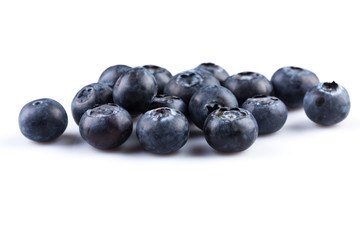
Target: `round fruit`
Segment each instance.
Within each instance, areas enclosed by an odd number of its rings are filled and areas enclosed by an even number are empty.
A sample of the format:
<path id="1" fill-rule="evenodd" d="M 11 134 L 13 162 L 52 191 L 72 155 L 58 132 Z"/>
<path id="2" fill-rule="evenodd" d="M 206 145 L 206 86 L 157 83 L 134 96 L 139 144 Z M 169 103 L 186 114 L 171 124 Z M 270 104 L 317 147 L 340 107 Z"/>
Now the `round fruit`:
<path id="1" fill-rule="evenodd" d="M 52 99 L 47 98 L 43 98 L 29 102 L 23 107 L 19 115 L 19 126 L 21 131 L 24 136 L 31 140 L 39 142 L 46 142 L 51 141 L 59 137 L 65 130 L 67 126 L 68 122 L 68 118 L 65 110 L 61 104 L 56 101 Z"/>
<path id="2" fill-rule="evenodd" d="M 157 83 L 153 74 L 144 68 L 140 67 L 136 67 L 128 71 L 121 76 L 116 83 L 113 89 L 113 98 L 114 102 L 127 110 L 132 116 L 136 116 L 146 111 L 151 103 L 153 99 L 157 94 Z"/>
<path id="3" fill-rule="evenodd" d="M 266 77 L 261 74 L 254 72 L 241 72 L 231 76 L 226 79 L 222 84 L 222 85 L 230 90 L 236 97 L 238 101 L 239 105 L 240 105 L 247 99 L 254 96 L 261 95 L 268 96 L 273 92 L 273 88 L 270 82 Z"/>
<path id="4" fill-rule="evenodd" d="M 271 96 L 254 96 L 256 97 L 249 98 L 245 101 L 241 107 L 247 110 L 252 113 L 256 120 L 257 121 L 259 134 L 267 134 L 275 132 L 281 129 L 285 123 L 287 119 L 288 113 L 287 109 L 284 103 L 279 99 L 275 97 Z"/>
<path id="5" fill-rule="evenodd" d="M 239 152 L 248 149 L 255 141 L 258 135 L 258 128 L 256 120 L 250 112 L 244 109 L 238 108 L 232 108 L 222 107 L 212 112 L 208 117 L 205 122 L 204 127 L 204 132 L 205 138 L 209 145 L 216 150 L 222 152 Z"/>
<path id="6" fill-rule="evenodd" d="M 124 109 L 114 104 L 105 104 L 86 111 L 86 112 L 82 117 L 79 126 L 80 134 L 85 141 L 89 144 L 96 148 L 101 149 L 109 149 L 118 147 L 126 141 L 132 133 L 133 125 L 132 119 L 129 113 Z"/>
<path id="7" fill-rule="evenodd" d="M 176 151 L 182 147 L 187 141 L 189 137 L 189 125 L 188 121 L 184 115 L 179 111 L 174 109 L 165 107 L 154 109 L 146 112 L 145 114 L 141 116 L 137 124 L 136 131 L 137 137 L 142 147 L 147 151 L 159 154 L 168 154 Z"/>
<path id="8" fill-rule="evenodd" d="M 308 70 L 297 67 L 291 66 L 281 68 L 274 73 L 271 79 L 271 82 L 274 88 L 275 96 L 279 98 L 284 102 L 286 106 L 293 108 L 302 107 L 305 94 L 309 89 L 315 86 L 319 83 L 318 77 L 312 72 Z"/>
<path id="9" fill-rule="evenodd" d="M 327 126 L 332 125 L 338 123 L 342 121 L 348 116 L 350 109 L 350 98 L 348 93 L 345 88 L 338 84 L 334 82 L 324 82 L 326 83 L 321 83 L 314 87 L 309 90 L 306 94 L 304 98 L 304 109 L 307 116 L 313 121 L 318 124 Z"/>

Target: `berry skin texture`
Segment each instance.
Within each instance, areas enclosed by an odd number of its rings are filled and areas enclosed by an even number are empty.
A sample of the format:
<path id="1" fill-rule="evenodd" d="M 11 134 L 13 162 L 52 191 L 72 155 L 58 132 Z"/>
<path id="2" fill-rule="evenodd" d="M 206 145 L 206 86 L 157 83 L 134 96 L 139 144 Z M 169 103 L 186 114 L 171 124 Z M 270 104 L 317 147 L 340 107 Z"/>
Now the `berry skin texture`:
<path id="1" fill-rule="evenodd" d="M 206 85 L 221 85 L 219 81 L 215 76 L 215 75 L 210 72 L 211 71 L 207 71 L 203 69 L 201 69 L 196 68 L 189 71 L 193 71 L 200 75 L 208 84 Z"/>
<path id="2" fill-rule="evenodd" d="M 308 70 L 298 67 L 290 66 L 278 69 L 273 75 L 271 79 L 271 82 L 274 88 L 275 96 L 282 100 L 285 104 L 287 106 L 291 108 L 297 108 L 303 106 L 303 100 L 306 92 L 311 88 L 315 86 L 319 83 L 318 77 L 312 72 Z"/>
<path id="3" fill-rule="evenodd" d="M 228 76 L 229 78 L 229 75 L 225 69 L 213 63 L 207 62 L 209 63 L 203 63 L 196 67 L 195 70 L 205 71 L 211 73 L 221 84 Z"/>
<path id="4" fill-rule="evenodd" d="M 74 120 L 78 125 L 82 116 L 87 110 L 99 105 L 105 104 L 113 102 L 112 92 L 112 88 L 105 84 L 99 83 L 92 83 L 82 88 L 75 96 L 72 102 L 71 109 Z"/>
<path id="5" fill-rule="evenodd" d="M 48 142 L 53 140 L 57 138 L 62 135 L 66 128 L 68 123 L 68 118 L 65 110 L 61 104 L 56 101 L 52 99 L 46 98 L 35 100 L 30 102 L 25 105 L 20 112 L 18 122 L 19 120 L 19 126 L 21 131 L 24 136 L 31 140 L 39 142 Z"/>
<path id="6" fill-rule="evenodd" d="M 174 109 L 165 107 L 158 108 L 148 111 L 140 117 L 136 127 L 136 134 L 139 141 L 141 145 L 145 150 L 153 153 L 162 154 L 168 154 L 176 151 L 182 147 L 187 141 L 189 137 L 189 125 L 188 121 L 184 115 L 179 111 Z"/>
<path id="7" fill-rule="evenodd" d="M 320 125 L 328 126 L 336 124 L 344 120 L 348 116 L 350 109 L 350 98 L 348 93 L 345 88 L 338 84 L 334 82 L 327 82 L 323 83 L 320 83 L 316 86 L 310 89 L 305 95 L 303 104 L 305 112 L 309 119 L 316 123 Z"/>
<path id="8" fill-rule="evenodd" d="M 133 126 L 132 118 L 128 112 L 120 106 L 111 103 L 96 107 L 92 109 L 87 110 L 85 114 L 82 117 L 79 126 L 80 135 L 87 143 L 96 148 L 104 150 L 109 149 L 115 148 L 119 146 L 125 142 L 130 136 L 132 132 Z"/>
<path id="9" fill-rule="evenodd" d="M 245 101 L 241 107 L 247 110 L 252 113 L 257 122 L 259 135 L 262 134 L 266 134 L 273 133 L 281 129 L 285 123 L 287 119 L 288 113 L 286 105 L 279 99 L 275 97 L 271 96 L 254 96 L 256 97 L 249 98 Z"/>
<path id="10" fill-rule="evenodd" d="M 238 108 L 232 108 L 222 107 L 212 112 L 207 118 L 204 124 L 204 132 L 205 138 L 209 145 L 214 149 L 218 151 L 226 153 L 237 152 L 243 151 L 249 148 L 255 141 L 258 135 L 258 128 L 256 120 L 250 112 L 244 109 Z"/>
<path id="11" fill-rule="evenodd" d="M 261 95 L 268 96 L 272 94 L 273 90 L 272 84 L 266 77 L 261 74 L 254 72 L 241 72 L 231 76 L 226 79 L 222 84 L 222 85 L 230 90 L 237 97 L 238 102 L 240 106 L 246 99 L 257 95 Z"/>
<path id="12" fill-rule="evenodd" d="M 154 76 L 158 85 L 158 94 L 162 94 L 164 91 L 165 86 L 170 80 L 172 76 L 172 75 L 167 69 L 154 65 L 144 65 L 143 67 L 152 73 Z"/>
<path id="13" fill-rule="evenodd" d="M 204 122 L 209 114 L 213 111 L 218 108 L 223 107 L 238 108 L 238 103 L 236 98 L 231 91 L 226 88 L 219 86 L 213 85 L 205 86 L 199 89 L 192 97 L 189 103 L 189 111 L 190 117 L 194 124 L 201 129 L 203 129 Z"/>
<path id="14" fill-rule="evenodd" d="M 204 86 L 209 85 L 220 85 L 219 81 L 215 78 L 210 75 L 212 74 L 206 73 L 211 77 L 205 76 L 202 72 L 195 70 L 188 70 L 174 75 L 165 87 L 164 94 L 171 96 L 177 96 L 181 98 L 186 104 L 188 104 L 193 94 L 199 89 Z"/>
<path id="15" fill-rule="evenodd" d="M 121 76 L 116 83 L 113 89 L 113 97 L 114 103 L 124 108 L 134 117 L 146 111 L 153 100 L 153 99 L 157 94 L 157 83 L 153 74 L 149 71 L 142 67 L 137 67 L 128 71 Z"/>
<path id="16" fill-rule="evenodd" d="M 104 71 L 99 78 L 98 82 L 101 83 L 109 85 L 112 89 L 113 87 L 120 76 L 127 71 L 131 69 L 131 67 L 124 65 L 115 65 L 109 67 L 105 70 Z"/>
<path id="17" fill-rule="evenodd" d="M 187 117 L 188 117 L 188 110 L 187 106 L 180 97 L 175 96 L 157 95 L 153 100 L 148 109 L 149 110 L 150 110 L 161 107 L 166 107 L 173 108 L 181 112 Z"/>

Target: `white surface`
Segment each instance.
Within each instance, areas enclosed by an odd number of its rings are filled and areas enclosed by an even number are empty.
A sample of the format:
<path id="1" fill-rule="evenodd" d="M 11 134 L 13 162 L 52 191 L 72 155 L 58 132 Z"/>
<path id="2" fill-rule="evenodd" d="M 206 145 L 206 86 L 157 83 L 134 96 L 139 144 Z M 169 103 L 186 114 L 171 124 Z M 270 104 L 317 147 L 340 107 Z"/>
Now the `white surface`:
<path id="1" fill-rule="evenodd" d="M 355 1 L 248 1 L 242 4 L 235 1 L 150 1 L 102 1 L 98 4 L 93 1 L 1 1 L 0 6 L 0 67 L 2 113 L 0 131 L 0 239 L 199 239 L 360 239 L 360 167 L 358 150 L 359 126 L 359 75 L 360 37 L 358 25 L 360 18 Z M 178 153 L 168 156 L 159 156 L 141 151 L 134 136 L 116 151 L 105 152 L 94 149 L 82 141 L 71 115 L 70 104 L 75 93 L 83 86 L 97 80 L 101 72 L 110 65 L 125 64 L 132 66 L 155 64 L 168 68 L 173 74 L 210 60 L 224 67 L 231 74 L 246 70 L 257 71 L 270 78 L 273 72 L 282 66 L 293 65 L 307 68 L 315 72 L 322 81 L 337 81 L 348 89 L 352 102 L 351 113 L 345 121 L 333 127 L 319 127 L 308 120 L 301 109 L 290 113 L 285 127 L 279 133 L 259 138 L 249 150 L 238 154 L 222 155 L 212 151 L 200 134 L 196 134 Z M 69 125 L 64 135 L 56 142 L 49 144 L 33 143 L 22 136 L 17 125 L 18 112 L 25 103 L 41 97 L 50 97 L 62 103 L 69 114 Z"/>

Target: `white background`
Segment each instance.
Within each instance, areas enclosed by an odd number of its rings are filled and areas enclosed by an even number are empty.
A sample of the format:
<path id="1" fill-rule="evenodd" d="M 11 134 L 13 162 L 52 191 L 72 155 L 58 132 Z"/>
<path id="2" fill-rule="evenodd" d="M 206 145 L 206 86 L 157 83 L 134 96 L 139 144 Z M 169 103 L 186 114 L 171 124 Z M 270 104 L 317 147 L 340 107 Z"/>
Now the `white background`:
<path id="1" fill-rule="evenodd" d="M 2 111 L 0 117 L 0 239 L 187 239 L 360 239 L 360 215 L 359 108 L 360 16 L 356 1 L 210 1 L 63 1 L 5 1 L 0 2 L 0 67 Z M 152 155 L 141 150 L 134 135 L 119 149 L 107 152 L 94 149 L 81 139 L 71 115 L 70 104 L 75 93 L 86 84 L 96 82 L 102 71 L 110 65 L 123 64 L 134 66 L 153 64 L 165 67 L 174 74 L 208 61 L 217 63 L 232 74 L 244 71 L 258 71 L 269 78 L 280 67 L 292 65 L 306 68 L 316 73 L 321 81 L 335 81 L 347 88 L 352 100 L 352 109 L 347 119 L 334 127 L 319 127 L 308 120 L 302 109 L 290 112 L 286 125 L 278 133 L 258 138 L 254 145 L 245 152 L 226 155 L 217 153 L 208 146 L 199 131 L 195 131 L 188 143 L 176 154 L 165 156 Z M 53 143 L 39 144 L 30 141 L 21 135 L 17 123 L 19 111 L 28 101 L 49 96 L 63 104 L 69 115 L 69 125 L 63 136 Z"/>

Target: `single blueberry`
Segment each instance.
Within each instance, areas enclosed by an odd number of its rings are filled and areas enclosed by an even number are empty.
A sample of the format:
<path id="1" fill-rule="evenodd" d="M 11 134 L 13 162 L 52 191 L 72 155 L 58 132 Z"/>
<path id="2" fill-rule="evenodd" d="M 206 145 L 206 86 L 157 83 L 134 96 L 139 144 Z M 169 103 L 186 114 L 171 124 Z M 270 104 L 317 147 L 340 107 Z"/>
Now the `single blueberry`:
<path id="1" fill-rule="evenodd" d="M 222 152 L 239 152 L 248 149 L 255 141 L 258 135 L 258 128 L 256 120 L 250 112 L 244 109 L 240 108 L 234 108 L 222 107 L 212 112 L 207 118 L 204 124 L 204 132 L 205 138 L 209 145 L 216 150 Z"/>
<path id="2" fill-rule="evenodd" d="M 71 107 L 72 114 L 76 124 L 79 124 L 80 120 L 82 116 L 87 110 L 92 108 L 98 105 L 100 105 L 113 102 L 112 92 L 112 88 L 105 84 L 99 83 L 93 83 L 88 85 L 87 85 L 77 92 L 72 102 Z"/>
<path id="3" fill-rule="evenodd" d="M 225 69 L 220 66 L 213 63 L 207 62 L 209 63 L 203 63 L 196 67 L 195 69 L 202 71 L 205 71 L 211 73 L 221 84 L 228 76 L 229 78 L 229 75 Z"/>
<path id="4" fill-rule="evenodd" d="M 158 95 L 153 99 L 153 100 L 148 109 L 149 110 L 161 107 L 166 107 L 173 108 L 181 112 L 187 117 L 188 115 L 188 108 L 187 106 L 181 98 L 176 96 Z"/>
<path id="5" fill-rule="evenodd" d="M 113 89 L 113 98 L 114 102 L 127 110 L 132 116 L 136 116 L 146 111 L 151 103 L 153 99 L 157 94 L 157 83 L 153 74 L 149 71 L 142 67 L 136 67 L 128 71 L 121 76 L 116 83 Z"/>
<path id="6" fill-rule="evenodd" d="M 189 112 L 190 118 L 198 128 L 203 129 L 203 125 L 207 117 L 210 113 L 218 108 L 223 107 L 238 108 L 238 103 L 235 96 L 231 91 L 224 87 L 215 85 L 208 85 L 210 86 L 205 86 L 201 88 L 196 92 L 193 95 L 189 103 Z"/>
<path id="7" fill-rule="evenodd" d="M 271 82 L 274 88 L 275 96 L 279 98 L 284 102 L 286 106 L 292 108 L 303 107 L 303 101 L 306 91 L 315 86 L 319 83 L 318 77 L 312 72 L 308 70 L 302 68 L 291 66 L 278 69 L 273 75 L 271 79 Z"/>
<path id="8" fill-rule="evenodd" d="M 303 103 L 305 112 L 308 117 L 313 121 L 318 124 L 327 126 L 331 125 L 336 124 L 342 121 L 348 116 L 350 109 L 350 98 L 348 93 L 345 88 L 338 84 L 334 82 L 326 82 L 324 83 L 320 83 L 316 86 L 310 89 L 305 95 Z"/>
<path id="9" fill-rule="evenodd" d="M 190 99 L 195 92 L 203 86 L 210 85 L 220 85 L 219 81 L 213 77 L 207 77 L 199 71 L 195 70 L 188 70 L 174 75 L 165 87 L 164 92 L 166 95 L 173 96 L 178 96 L 187 104 L 189 103 Z"/>
<path id="10" fill-rule="evenodd" d="M 99 78 L 98 82 L 101 83 L 109 85 L 112 88 L 115 84 L 118 79 L 122 74 L 131 69 L 131 67 L 124 65 L 116 65 L 108 67 L 106 70 L 105 69 Z"/>
<path id="11" fill-rule="evenodd" d="M 189 137 L 189 124 L 187 118 L 179 111 L 175 109 L 164 107 L 159 108 L 148 111 L 143 115 L 142 115 L 137 123 L 136 130 L 136 134 L 139 141 L 141 145 L 145 150 L 153 153 L 162 154 L 168 154 L 176 151 L 182 147 L 187 141 Z"/>
<path id="12" fill-rule="evenodd" d="M 30 102 L 25 105 L 20 112 L 18 120 L 20 129 L 23 135 L 29 139 L 34 141 L 41 142 L 46 142 L 51 141 L 59 137 L 65 130 L 67 126 L 68 122 L 68 118 L 65 110 L 61 104 L 56 101 L 52 99 L 46 98 L 35 100 Z"/>
<path id="13" fill-rule="evenodd" d="M 96 107 L 92 109 L 87 110 L 85 114 L 82 117 L 80 122 L 79 127 L 80 134 L 85 141 L 92 146 L 99 149 L 110 149 L 118 147 L 126 141 L 132 133 L 133 125 L 132 119 L 130 115 L 126 110 L 119 106 L 111 103 Z"/>
<path id="14" fill-rule="evenodd" d="M 236 97 L 238 102 L 240 106 L 246 99 L 254 96 L 259 95 L 269 96 L 273 92 L 273 88 L 270 81 L 263 75 L 255 72 L 241 72 L 231 76 L 226 79 L 222 84 L 222 85 L 230 90 Z"/>
<path id="15" fill-rule="evenodd" d="M 281 100 L 273 96 L 254 96 L 256 97 L 249 98 L 244 102 L 241 108 L 245 109 L 252 113 L 256 120 L 258 125 L 258 130 L 259 134 L 267 134 L 275 132 L 281 129 L 285 123 L 287 119 L 288 113 L 286 106 Z"/>
<path id="16" fill-rule="evenodd" d="M 164 91 L 165 86 L 170 80 L 172 76 L 172 75 L 167 69 L 154 65 L 144 65 L 143 67 L 149 71 L 153 74 L 156 80 L 158 85 L 158 89 L 157 93 L 161 95 Z"/>

